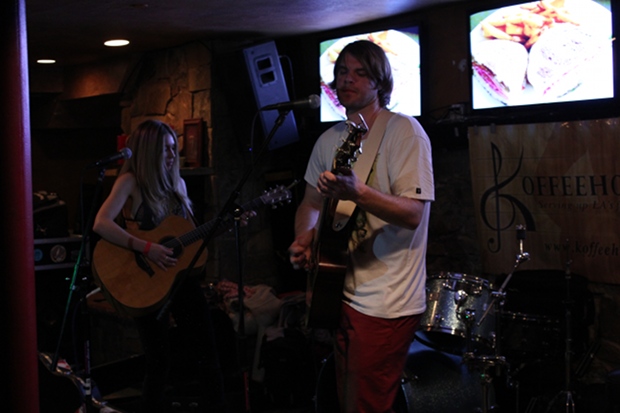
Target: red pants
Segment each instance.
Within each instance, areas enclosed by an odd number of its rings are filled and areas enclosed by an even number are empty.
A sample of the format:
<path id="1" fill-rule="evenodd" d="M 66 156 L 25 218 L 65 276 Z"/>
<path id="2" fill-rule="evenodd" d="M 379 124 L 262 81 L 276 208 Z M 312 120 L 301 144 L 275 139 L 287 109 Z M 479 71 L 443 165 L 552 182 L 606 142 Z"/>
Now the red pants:
<path id="1" fill-rule="evenodd" d="M 343 304 L 340 325 L 336 332 L 335 351 L 334 355 L 339 399 L 342 413 L 392 413 L 392 406 L 396 397 L 407 358 L 408 351 L 420 322 L 422 315 L 417 315 L 391 319 L 385 319 L 367 316 L 356 311 L 348 305 Z"/>

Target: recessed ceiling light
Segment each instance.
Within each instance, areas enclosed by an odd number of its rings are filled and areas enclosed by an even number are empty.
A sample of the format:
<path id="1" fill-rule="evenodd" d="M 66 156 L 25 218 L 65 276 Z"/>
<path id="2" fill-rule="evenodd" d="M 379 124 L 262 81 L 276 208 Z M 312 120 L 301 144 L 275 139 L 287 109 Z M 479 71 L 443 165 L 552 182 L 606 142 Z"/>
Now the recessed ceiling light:
<path id="1" fill-rule="evenodd" d="M 39 59 L 38 58 L 37 63 L 42 64 L 52 64 L 56 63 L 56 60 L 52 59 Z"/>
<path id="2" fill-rule="evenodd" d="M 104 43 L 105 46 L 112 47 L 120 47 L 125 46 L 129 44 L 129 41 L 124 39 L 112 39 L 114 40 L 109 40 L 105 42 Z"/>

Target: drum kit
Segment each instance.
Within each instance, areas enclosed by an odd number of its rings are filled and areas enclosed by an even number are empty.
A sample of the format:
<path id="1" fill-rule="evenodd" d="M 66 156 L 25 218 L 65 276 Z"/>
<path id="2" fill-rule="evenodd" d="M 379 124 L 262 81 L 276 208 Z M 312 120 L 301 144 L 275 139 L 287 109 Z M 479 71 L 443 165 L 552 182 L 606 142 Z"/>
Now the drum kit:
<path id="1" fill-rule="evenodd" d="M 575 407 L 571 387 L 571 364 L 570 355 L 575 353 L 570 345 L 576 341 L 571 332 L 571 305 L 574 301 L 571 291 L 572 283 L 568 260 L 566 271 L 561 276 L 566 281 L 565 290 L 559 284 L 556 276 L 554 288 L 566 292 L 561 301 L 556 301 L 552 314 L 536 308 L 534 314 L 522 311 L 526 306 L 515 305 L 511 300 L 525 297 L 512 295 L 519 283 L 515 283 L 508 289 L 513 275 L 527 272 L 516 272 L 519 265 L 530 258 L 520 243 L 520 249 L 513 270 L 496 290 L 488 279 L 461 273 L 442 272 L 427 276 L 427 309 L 423 316 L 417 336 L 417 340 L 438 351 L 458 356 L 470 372 L 477 372 L 479 379 L 480 406 L 468 411 L 485 413 L 497 410 L 495 390 L 501 388 L 493 383 L 499 378 L 506 379 L 500 384 L 519 389 L 519 382 L 527 377 L 519 375 L 533 365 L 539 376 L 545 376 L 540 364 L 552 360 L 556 361 L 564 355 L 564 367 L 553 371 L 564 375 L 564 388 L 546 407 L 545 413 L 560 405 L 562 412 L 573 413 Z M 518 394 L 513 408 L 499 410 L 521 413 Z M 538 398 L 531 398 L 525 412 L 533 412 Z M 554 302 L 548 294 L 542 301 L 532 296 L 537 302 Z M 529 282 L 541 291 L 543 282 Z M 536 379 L 551 381 L 557 379 L 546 376 Z M 566 329 L 560 324 L 561 319 L 566 322 Z M 428 413 L 435 413 L 441 410 L 428 410 Z"/>
<path id="2" fill-rule="evenodd" d="M 428 345 L 444 352 L 461 355 L 464 364 L 471 370 L 479 371 L 481 380 L 482 405 L 481 412 L 486 413 L 494 409 L 491 396 L 493 388 L 492 383 L 494 376 L 507 366 L 507 359 L 501 352 L 501 335 L 500 331 L 501 309 L 505 300 L 505 288 L 520 264 L 529 260 L 529 254 L 523 251 L 523 240 L 525 236 L 525 227 L 518 226 L 517 232 L 520 248 L 512 271 L 498 290 L 493 291 L 488 280 L 480 277 L 458 273 L 441 273 L 428 276 L 426 288 L 427 294 L 427 309 L 421 321 L 418 339 Z"/>
<path id="3" fill-rule="evenodd" d="M 499 332 L 499 323 L 503 318 L 501 308 L 500 291 L 493 291 L 488 280 L 480 277 L 459 273 L 442 272 L 427 276 L 427 310 L 424 314 L 417 335 L 417 339 L 431 348 L 450 354 L 460 356 L 464 365 L 471 371 L 479 371 L 482 406 L 473 411 L 491 412 L 494 408 L 492 398 L 493 389 L 492 381 L 508 364 L 507 358 L 501 351 L 501 336 Z"/>

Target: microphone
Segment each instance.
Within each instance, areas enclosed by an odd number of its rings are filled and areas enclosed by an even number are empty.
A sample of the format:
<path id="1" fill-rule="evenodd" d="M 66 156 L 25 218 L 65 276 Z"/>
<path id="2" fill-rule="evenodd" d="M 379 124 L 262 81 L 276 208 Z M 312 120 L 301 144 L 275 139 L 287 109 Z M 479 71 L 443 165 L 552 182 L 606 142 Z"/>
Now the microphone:
<path id="1" fill-rule="evenodd" d="M 114 154 L 101 159 L 99 161 L 89 164 L 86 169 L 102 167 L 122 159 L 127 159 L 131 158 L 132 154 L 131 150 L 125 146 L 118 152 Z"/>
<path id="2" fill-rule="evenodd" d="M 267 105 L 259 109 L 262 111 L 271 110 L 286 110 L 301 109 L 306 108 L 315 109 L 320 106 L 320 99 L 318 95 L 314 94 L 306 98 L 293 101 L 286 102 L 282 102 L 274 104 Z"/>

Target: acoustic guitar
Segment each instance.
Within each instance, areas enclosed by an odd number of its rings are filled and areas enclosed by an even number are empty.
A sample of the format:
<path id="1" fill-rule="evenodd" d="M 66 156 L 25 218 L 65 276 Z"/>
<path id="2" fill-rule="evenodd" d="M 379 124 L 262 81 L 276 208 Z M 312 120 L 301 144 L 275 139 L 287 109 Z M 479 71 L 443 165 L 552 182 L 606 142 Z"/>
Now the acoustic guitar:
<path id="1" fill-rule="evenodd" d="M 333 328 L 337 326 L 341 303 L 348 256 L 348 245 L 356 211 L 342 228 L 334 228 L 334 221 L 338 200 L 328 198 L 324 200 L 319 219 L 319 224 L 312 248 L 312 262 L 311 269 L 308 274 L 306 294 L 306 326 L 313 328 Z M 368 129 L 360 114 L 361 121 L 359 125 L 347 120 L 348 136 L 337 150 L 333 161 L 332 172 L 336 174 L 345 169 L 351 169 L 361 151 L 361 139 Z"/>
<path id="2" fill-rule="evenodd" d="M 127 230 L 131 235 L 172 248 L 178 265 L 164 270 L 153 264 L 141 253 L 124 248 L 102 239 L 96 244 L 93 254 L 93 273 L 96 283 L 110 297 L 131 315 L 141 315 L 158 308 L 169 295 L 176 278 L 187 269 L 200 247 L 199 241 L 212 231 L 217 223 L 216 218 L 196 228 L 190 220 L 177 216 L 169 216 L 154 230 Z M 291 201 L 291 191 L 282 185 L 241 206 L 244 211 L 255 210 L 264 205 L 270 205 L 275 208 L 278 204 Z M 205 249 L 193 267 L 200 269 L 206 264 L 207 253 Z M 223 221 L 221 225 L 224 229 L 233 225 L 235 220 L 229 219 Z"/>

